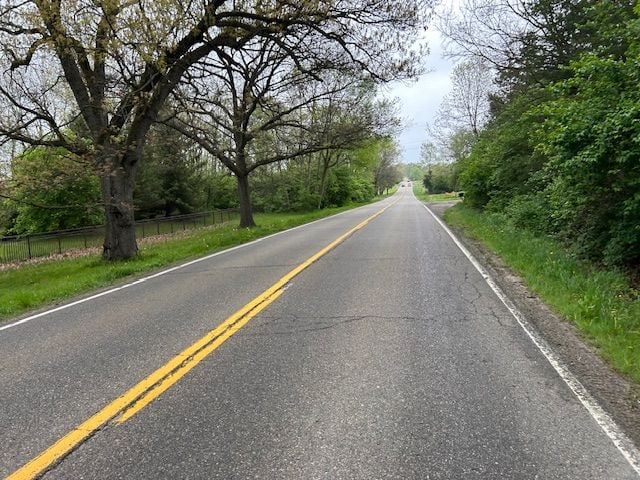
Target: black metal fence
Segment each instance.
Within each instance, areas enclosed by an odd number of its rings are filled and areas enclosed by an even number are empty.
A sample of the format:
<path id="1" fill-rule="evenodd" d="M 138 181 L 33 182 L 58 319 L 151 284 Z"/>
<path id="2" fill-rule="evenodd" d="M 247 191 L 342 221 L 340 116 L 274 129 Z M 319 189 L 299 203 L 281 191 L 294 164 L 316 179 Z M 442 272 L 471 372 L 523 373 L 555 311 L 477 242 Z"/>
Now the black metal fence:
<path id="1" fill-rule="evenodd" d="M 0 263 L 6 263 L 40 257 L 53 255 L 84 248 L 102 246 L 104 239 L 104 226 L 90 227 L 34 234 L 0 237 Z M 169 234 L 180 231 L 237 220 L 239 216 L 239 209 L 233 209 L 219 210 L 136 221 L 136 238 L 143 238 L 151 236 Z"/>

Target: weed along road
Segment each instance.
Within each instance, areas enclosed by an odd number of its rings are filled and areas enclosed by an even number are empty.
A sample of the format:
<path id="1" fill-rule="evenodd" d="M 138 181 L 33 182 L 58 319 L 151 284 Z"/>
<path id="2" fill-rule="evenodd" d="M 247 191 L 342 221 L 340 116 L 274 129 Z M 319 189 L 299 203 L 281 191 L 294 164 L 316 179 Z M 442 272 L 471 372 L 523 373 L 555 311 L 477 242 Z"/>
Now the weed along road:
<path id="1" fill-rule="evenodd" d="M 401 478 L 432 479 L 638 479 L 637 451 L 579 387 L 523 327 L 451 237 L 406 187 L 393 197 L 174 269 L 119 289 L 16 324 L 5 324 L 0 336 L 0 476 L 12 478 L 81 479 L 237 478 L 346 479 Z"/>

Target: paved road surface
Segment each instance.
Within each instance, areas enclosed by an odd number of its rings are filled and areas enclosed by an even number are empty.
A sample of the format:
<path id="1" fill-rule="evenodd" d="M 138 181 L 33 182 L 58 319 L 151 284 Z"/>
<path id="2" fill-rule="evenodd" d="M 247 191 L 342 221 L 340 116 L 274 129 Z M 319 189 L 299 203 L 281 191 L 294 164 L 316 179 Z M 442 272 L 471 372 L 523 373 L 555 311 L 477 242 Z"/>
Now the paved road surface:
<path id="1" fill-rule="evenodd" d="M 300 228 L 163 275 L 136 285 L 0 332 L 0 477 L 15 471 L 273 284 L 280 277 L 387 204 L 398 201 L 293 279 L 284 293 L 162 395 L 124 423 L 109 422 L 45 474 L 46 479 L 190 478 L 341 479 L 405 478 L 428 479 L 637 479 L 637 474 L 529 339 L 462 253 L 407 188 L 393 198 Z"/>

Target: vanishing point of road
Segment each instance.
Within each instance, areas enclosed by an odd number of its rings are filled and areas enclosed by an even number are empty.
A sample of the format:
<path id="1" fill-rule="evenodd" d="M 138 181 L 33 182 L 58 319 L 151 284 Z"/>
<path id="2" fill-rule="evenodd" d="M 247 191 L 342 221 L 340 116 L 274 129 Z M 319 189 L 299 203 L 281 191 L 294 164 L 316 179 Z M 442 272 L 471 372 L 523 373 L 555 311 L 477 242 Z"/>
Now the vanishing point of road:
<path id="1" fill-rule="evenodd" d="M 0 328 L 0 477 L 66 479 L 622 479 L 639 478 L 632 462 L 584 406 L 451 237 L 406 187 L 393 197 L 188 264 L 14 324 Z"/>

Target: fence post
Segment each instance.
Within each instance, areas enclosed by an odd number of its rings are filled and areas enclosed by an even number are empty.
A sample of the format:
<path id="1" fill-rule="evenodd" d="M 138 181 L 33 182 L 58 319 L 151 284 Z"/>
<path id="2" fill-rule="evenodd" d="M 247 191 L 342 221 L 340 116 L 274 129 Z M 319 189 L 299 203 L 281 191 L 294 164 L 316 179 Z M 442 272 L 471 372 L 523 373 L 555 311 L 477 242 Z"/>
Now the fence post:
<path id="1" fill-rule="evenodd" d="M 60 254 L 62 253 L 61 242 L 61 238 L 59 235 L 58 239 L 59 253 Z"/>
<path id="2" fill-rule="evenodd" d="M 30 237 L 31 236 L 27 235 L 28 254 L 28 256 L 29 260 L 30 259 L 32 258 L 31 249 Z"/>
<path id="3" fill-rule="evenodd" d="M 87 247 L 87 238 L 86 234 L 83 234 L 84 246 L 86 249 Z"/>
<path id="4" fill-rule="evenodd" d="M 158 219 L 157 224 L 157 234 L 160 235 L 160 222 Z"/>

